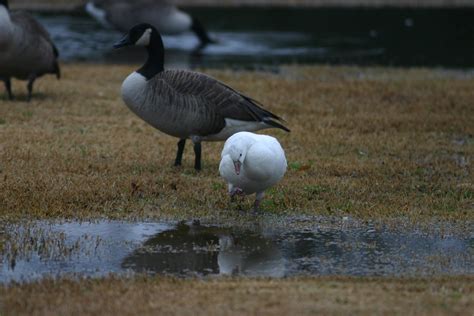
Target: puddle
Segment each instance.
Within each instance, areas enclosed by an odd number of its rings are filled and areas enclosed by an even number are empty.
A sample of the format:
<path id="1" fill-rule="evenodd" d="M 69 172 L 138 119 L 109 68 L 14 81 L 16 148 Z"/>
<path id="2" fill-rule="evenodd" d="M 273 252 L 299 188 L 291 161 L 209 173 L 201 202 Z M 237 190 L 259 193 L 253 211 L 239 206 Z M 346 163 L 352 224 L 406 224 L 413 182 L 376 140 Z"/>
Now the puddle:
<path id="1" fill-rule="evenodd" d="M 276 61 L 289 62 L 296 60 L 305 60 L 312 56 L 322 56 L 327 54 L 327 49 L 323 47 L 317 47 L 312 44 L 313 36 L 304 30 L 287 31 L 253 30 L 235 29 L 237 30 L 212 30 L 211 35 L 220 42 L 215 45 L 210 45 L 198 52 L 195 50 L 199 43 L 195 35 L 190 32 L 173 36 L 162 36 L 166 50 L 166 62 L 169 67 L 187 68 L 208 65 L 219 67 L 231 65 L 236 66 L 246 66 L 258 63 L 270 64 Z M 60 52 L 60 58 L 65 61 L 84 61 L 118 63 L 141 63 L 147 57 L 143 49 L 112 50 L 112 45 L 124 34 L 112 29 L 105 29 L 87 15 L 37 15 L 36 17 L 43 23 L 50 33 Z M 369 50 L 361 54 L 373 54 Z"/>
<path id="2" fill-rule="evenodd" d="M 186 8 L 188 12 L 198 17 L 208 28 L 212 37 L 218 40 L 217 44 L 208 46 L 198 54 L 192 53 L 198 42 L 194 34 L 188 33 L 177 36 L 164 36 L 167 66 L 180 68 L 197 67 L 251 68 L 261 66 L 276 66 L 281 64 L 306 63 L 404 66 L 405 67 L 418 66 L 469 68 L 474 67 L 473 9 L 463 8 L 445 10 L 441 9 L 349 8 L 260 8 L 256 7 L 242 8 L 210 8 Z M 112 51 L 111 46 L 123 35 L 119 32 L 104 28 L 82 11 L 76 14 L 37 14 L 36 16 L 48 29 L 60 52 L 60 58 L 64 61 L 76 61 L 140 63 L 145 59 L 142 49 L 139 54 L 130 50 Z"/>
<path id="3" fill-rule="evenodd" d="M 425 233 L 415 230 L 397 230 L 369 225 L 314 225 L 306 228 L 258 227 L 248 228 L 179 223 L 178 224 L 99 221 L 100 222 L 32 223 L 21 225 L 8 225 L 0 230 L 0 283 L 15 281 L 29 281 L 44 277 L 57 277 L 65 275 L 98 277 L 112 273 L 117 274 L 143 273 L 182 276 L 232 275 L 281 277 L 303 275 L 407 276 L 454 275 L 473 274 L 474 237 L 449 235 L 442 233 Z"/>

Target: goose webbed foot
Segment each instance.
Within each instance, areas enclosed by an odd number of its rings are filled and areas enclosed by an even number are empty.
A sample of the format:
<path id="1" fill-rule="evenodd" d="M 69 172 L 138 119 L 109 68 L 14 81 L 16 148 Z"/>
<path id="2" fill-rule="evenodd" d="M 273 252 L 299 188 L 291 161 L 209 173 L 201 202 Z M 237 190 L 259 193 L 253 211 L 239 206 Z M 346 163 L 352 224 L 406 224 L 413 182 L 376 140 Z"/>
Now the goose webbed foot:
<path id="1" fill-rule="evenodd" d="M 194 167 L 196 171 L 200 171 L 201 169 L 201 144 L 200 142 L 196 142 L 195 144 L 194 142 L 195 161 L 195 163 Z"/>
<path id="2" fill-rule="evenodd" d="M 230 197 L 232 198 L 236 196 L 243 196 L 245 195 L 244 190 L 243 190 L 240 188 L 233 188 L 229 193 Z"/>
<path id="3" fill-rule="evenodd" d="M 241 197 L 245 196 L 245 195 L 244 191 L 240 188 L 236 187 L 234 187 L 229 193 L 232 202 L 233 201 L 234 201 L 236 196 L 240 196 Z"/>
<path id="4" fill-rule="evenodd" d="M 183 153 L 184 151 L 186 140 L 187 139 L 180 139 L 180 140 L 177 144 L 178 149 L 175 161 L 174 166 L 181 166 Z"/>

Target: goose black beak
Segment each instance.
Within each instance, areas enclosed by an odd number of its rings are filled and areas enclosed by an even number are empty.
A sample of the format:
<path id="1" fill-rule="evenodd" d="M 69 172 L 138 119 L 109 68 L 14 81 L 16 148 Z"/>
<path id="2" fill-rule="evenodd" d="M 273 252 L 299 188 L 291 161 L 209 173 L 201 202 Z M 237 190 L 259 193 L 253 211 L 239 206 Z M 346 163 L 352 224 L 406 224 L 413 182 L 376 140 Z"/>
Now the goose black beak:
<path id="1" fill-rule="evenodd" d="M 119 41 L 114 44 L 113 47 L 115 49 L 121 48 L 127 46 L 133 45 L 133 44 L 130 39 L 129 35 L 127 34 Z"/>

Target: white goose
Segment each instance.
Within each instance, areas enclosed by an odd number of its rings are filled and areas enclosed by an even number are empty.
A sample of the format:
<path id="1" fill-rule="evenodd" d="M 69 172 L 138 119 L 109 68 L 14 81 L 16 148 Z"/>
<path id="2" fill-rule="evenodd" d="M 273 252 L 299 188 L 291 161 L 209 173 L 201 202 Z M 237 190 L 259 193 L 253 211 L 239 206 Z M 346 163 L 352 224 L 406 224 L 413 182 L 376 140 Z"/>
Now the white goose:
<path id="1" fill-rule="evenodd" d="M 254 205 L 255 210 L 258 209 L 260 203 L 264 196 L 264 191 L 279 182 L 286 172 L 287 167 L 287 163 L 284 151 L 276 138 L 269 136 L 256 134 L 249 132 L 239 132 L 230 137 L 225 143 L 221 156 L 221 160 L 219 168 L 220 174 L 228 183 L 229 194 L 233 197 L 237 194 L 242 194 L 247 195 L 256 193 L 256 199 Z"/>

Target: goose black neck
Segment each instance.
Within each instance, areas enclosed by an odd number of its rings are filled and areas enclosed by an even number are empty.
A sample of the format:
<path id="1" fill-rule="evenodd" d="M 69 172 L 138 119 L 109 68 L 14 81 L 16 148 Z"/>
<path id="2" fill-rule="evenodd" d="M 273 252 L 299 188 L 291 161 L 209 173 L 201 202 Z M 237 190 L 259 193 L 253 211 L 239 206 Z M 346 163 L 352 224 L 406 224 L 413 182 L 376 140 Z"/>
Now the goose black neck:
<path id="1" fill-rule="evenodd" d="M 146 46 L 148 54 L 148 57 L 146 62 L 141 68 L 136 71 L 144 76 L 146 80 L 150 80 L 152 78 L 157 74 L 164 70 L 164 48 L 163 44 L 162 39 L 158 32 L 156 30 L 151 33 L 150 42 L 148 46 Z"/>

